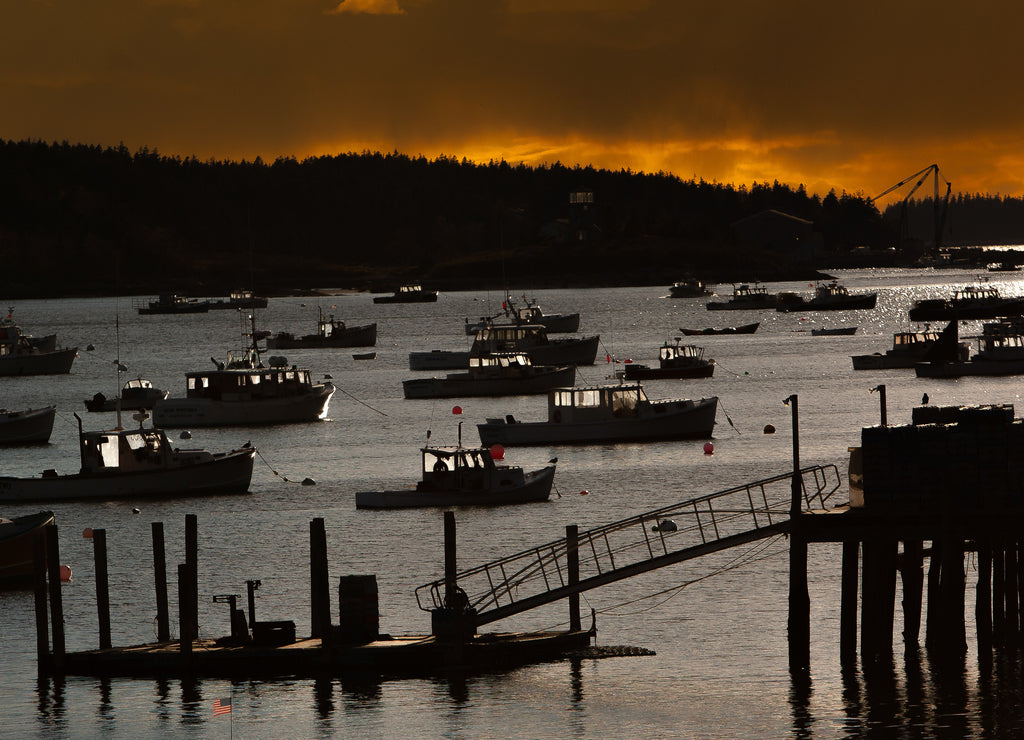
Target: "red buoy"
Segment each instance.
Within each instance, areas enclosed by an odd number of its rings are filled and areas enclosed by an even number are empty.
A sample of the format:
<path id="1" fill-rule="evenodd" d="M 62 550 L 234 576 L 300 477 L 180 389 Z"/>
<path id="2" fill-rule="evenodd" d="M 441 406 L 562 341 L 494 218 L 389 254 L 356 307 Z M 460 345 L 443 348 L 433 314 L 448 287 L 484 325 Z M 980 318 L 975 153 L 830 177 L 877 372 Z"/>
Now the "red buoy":
<path id="1" fill-rule="evenodd" d="M 505 451 L 503 446 L 500 444 L 494 444 L 490 448 L 492 459 L 497 461 L 503 460 Z"/>
<path id="2" fill-rule="evenodd" d="M 88 527 L 83 530 L 83 538 L 90 539 L 93 537 L 93 529 L 90 527 Z"/>
<path id="3" fill-rule="evenodd" d="M 452 408 L 452 413 L 455 415 L 461 415 L 463 411 L 461 407 L 457 405 Z"/>
<path id="4" fill-rule="evenodd" d="M 703 447 L 704 455 L 710 455 L 714 453 L 714 445 L 710 442 L 706 442 Z"/>
<path id="5" fill-rule="evenodd" d="M 67 565 L 61 565 L 59 570 L 60 574 L 60 578 L 61 582 L 69 582 L 72 577 L 72 569 Z"/>

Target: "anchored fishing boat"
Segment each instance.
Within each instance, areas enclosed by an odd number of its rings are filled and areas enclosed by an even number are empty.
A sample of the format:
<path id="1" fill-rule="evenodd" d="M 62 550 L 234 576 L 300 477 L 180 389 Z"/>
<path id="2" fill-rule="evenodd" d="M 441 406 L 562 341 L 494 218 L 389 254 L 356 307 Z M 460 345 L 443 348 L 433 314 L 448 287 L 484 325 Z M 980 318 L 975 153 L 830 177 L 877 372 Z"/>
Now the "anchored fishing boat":
<path id="1" fill-rule="evenodd" d="M 630 363 L 625 365 L 624 376 L 626 380 L 653 379 L 679 379 L 712 377 L 715 366 L 715 360 L 704 357 L 704 348 L 693 345 L 683 345 L 677 336 L 673 345 L 666 343 L 659 349 L 659 367 L 654 368 L 641 364 Z"/>
<path id="2" fill-rule="evenodd" d="M 544 393 L 554 388 L 572 384 L 575 377 L 575 366 L 550 366 L 534 365 L 525 353 L 498 353 L 469 357 L 469 372 L 449 374 L 443 378 L 419 378 L 403 381 L 404 398 L 410 399 L 481 396 L 530 395 Z"/>
<path id="3" fill-rule="evenodd" d="M 466 351 L 435 350 L 427 351 L 414 351 L 409 354 L 409 366 L 411 370 L 468 369 L 471 356 L 512 352 L 527 354 L 532 362 L 538 365 L 560 366 L 565 365 L 591 365 L 595 363 L 600 337 L 596 335 L 578 338 L 549 339 L 545 327 L 538 325 L 502 325 L 488 327 L 478 331 L 470 349 Z"/>
<path id="4" fill-rule="evenodd" d="M 998 322 L 984 323 L 983 334 L 977 337 L 978 352 L 966 359 L 957 359 L 946 356 L 934 356 L 928 361 L 915 364 L 915 372 L 918 377 L 936 378 L 956 378 L 968 376 L 1004 376 L 1024 374 L 1024 320 L 1003 320 Z M 956 321 L 949 322 L 956 330 Z"/>
<path id="5" fill-rule="evenodd" d="M 52 431 L 56 407 L 51 405 L 43 408 L 14 411 L 0 409 L 0 445 L 33 444 L 39 444 L 48 442 Z"/>
<path id="6" fill-rule="evenodd" d="M 34 540 L 46 527 L 54 523 L 54 514 L 48 510 L 34 514 L 9 518 L 0 517 L 0 589 L 16 588 L 31 585 L 34 573 Z"/>
<path id="7" fill-rule="evenodd" d="M 337 320 L 332 313 L 326 319 L 320 310 L 316 334 L 296 336 L 288 332 L 282 332 L 270 335 L 267 339 L 267 349 L 326 348 L 338 348 L 375 346 L 377 337 L 377 323 L 357 326 L 346 326 L 345 321 Z"/>
<path id="8" fill-rule="evenodd" d="M 892 347 L 884 352 L 867 355 L 857 355 L 851 357 L 854 370 L 905 368 L 914 368 L 916 364 L 925 361 L 929 352 L 942 337 L 942 332 L 929 328 L 918 331 L 894 332 Z M 969 346 L 965 343 L 954 340 L 953 354 L 948 356 L 953 360 L 962 361 L 967 360 L 969 355 Z"/>
<path id="9" fill-rule="evenodd" d="M 121 410 L 151 410 L 157 401 L 167 398 L 169 392 L 155 387 L 150 380 L 139 378 L 126 381 L 118 395 L 113 398 L 109 398 L 99 391 L 92 398 L 84 401 L 87 410 L 91 412 L 104 412 L 115 411 L 119 406 Z"/>
<path id="10" fill-rule="evenodd" d="M 409 507 L 503 505 L 545 501 L 549 498 L 555 472 L 554 463 L 529 473 L 519 466 L 501 464 L 504 452 L 500 447 L 464 447 L 460 445 L 453 447 L 426 446 L 422 448 L 422 479 L 412 488 L 390 491 L 356 492 L 356 508 L 405 508 Z"/>
<path id="11" fill-rule="evenodd" d="M 77 347 L 67 348 L 56 348 L 56 335 L 35 339 L 23 333 L 20 326 L 13 322 L 12 311 L 0 324 L 0 376 L 68 374 L 77 355 Z"/>
<path id="12" fill-rule="evenodd" d="M 829 283 L 816 286 L 814 295 L 809 300 L 798 294 L 792 293 L 780 294 L 779 303 L 775 310 L 782 312 L 805 311 L 827 311 L 869 309 L 875 308 L 877 301 L 877 292 L 863 293 L 850 293 L 846 287 L 833 280 Z"/>
<path id="13" fill-rule="evenodd" d="M 994 319 L 1001 317 L 1021 316 L 1024 312 L 1024 297 L 1003 297 L 995 287 L 987 286 L 968 286 L 954 291 L 952 297 L 944 299 L 924 299 L 916 302 L 909 311 L 909 318 L 913 321 Z"/>
<path id="14" fill-rule="evenodd" d="M 434 291 L 424 290 L 422 286 L 418 284 L 408 284 L 400 286 L 392 295 L 387 295 L 377 296 L 373 298 L 373 302 L 378 304 L 387 303 L 406 303 L 429 302 L 436 302 L 438 297 L 438 292 Z"/>
<path id="15" fill-rule="evenodd" d="M 486 423 L 477 425 L 481 441 L 486 446 L 497 444 L 517 445 L 576 444 L 710 438 L 714 427 L 719 398 L 650 400 L 639 382 L 625 382 L 614 385 L 585 386 L 555 389 L 548 395 L 548 420 L 538 422 L 519 422 L 511 414 L 503 418 L 488 418 Z"/>
<path id="16" fill-rule="evenodd" d="M 534 299 L 528 299 L 523 295 L 525 306 L 517 307 L 511 296 L 507 296 L 502 305 L 504 312 L 489 318 L 483 317 L 478 321 L 472 324 L 467 318 L 465 326 L 466 335 L 474 335 L 481 330 L 495 326 L 518 325 L 542 325 L 549 334 L 556 333 L 572 333 L 578 331 L 580 324 L 580 314 L 545 313 Z"/>
<path id="17" fill-rule="evenodd" d="M 732 297 L 725 301 L 711 301 L 706 304 L 707 310 L 741 310 L 774 309 L 778 304 L 779 298 L 777 294 L 770 293 L 764 286 L 756 285 L 752 287 L 748 284 L 734 286 Z"/>
<path id="18" fill-rule="evenodd" d="M 731 327 L 695 329 L 679 328 L 683 334 L 688 336 L 709 335 L 752 334 L 756 332 L 759 326 L 760 322 Z"/>
<path id="19" fill-rule="evenodd" d="M 75 413 L 79 426 L 80 469 L 77 473 L 61 475 L 54 469 L 49 469 L 32 478 L 0 477 L 0 503 L 45 502 L 49 503 L 79 499 L 110 500 L 124 498 L 155 498 L 219 494 L 246 493 L 249 487 L 253 468 L 255 449 L 248 445 L 225 453 L 211 453 L 202 449 L 174 449 L 162 429 L 141 427 L 148 414 L 141 413 L 134 416 L 139 422 L 139 429 L 117 429 L 83 432 L 80 417 Z"/>
<path id="20" fill-rule="evenodd" d="M 268 365 L 264 365 L 254 338 L 256 334 L 254 318 L 248 317 L 251 325 L 250 344 L 246 349 L 228 351 L 226 363 L 213 359 L 215 369 L 186 373 L 186 396 L 158 400 L 153 408 L 153 421 L 156 426 L 164 428 L 202 426 L 258 425 L 317 421 L 326 416 L 328 405 L 336 387 L 328 380 L 313 384 L 310 371 L 288 363 L 286 357 L 270 356 Z"/>

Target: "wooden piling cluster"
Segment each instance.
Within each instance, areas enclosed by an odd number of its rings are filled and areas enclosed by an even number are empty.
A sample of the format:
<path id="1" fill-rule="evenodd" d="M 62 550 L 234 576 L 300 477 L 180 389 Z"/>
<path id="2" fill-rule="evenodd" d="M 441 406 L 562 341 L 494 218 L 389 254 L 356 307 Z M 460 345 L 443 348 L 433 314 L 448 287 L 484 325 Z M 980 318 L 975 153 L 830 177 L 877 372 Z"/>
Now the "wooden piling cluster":
<path id="1" fill-rule="evenodd" d="M 863 663 L 892 659 L 898 584 L 902 595 L 903 639 L 907 650 L 918 650 L 924 609 L 925 646 L 933 660 L 961 659 L 967 649 L 965 610 L 969 557 L 977 557 L 977 585 L 974 608 L 980 658 L 990 657 L 992 650 L 1020 647 L 1024 625 L 1024 474 L 1024 423 L 1013 419 L 1013 406 L 925 407 L 914 410 L 913 425 L 868 427 L 862 431 L 862 472 L 851 463 L 851 481 L 862 478 L 863 496 L 851 482 L 851 507 L 845 511 L 795 513 L 791 533 L 790 666 L 798 671 L 809 668 L 809 605 L 799 599 L 806 590 L 806 542 L 842 542 L 840 625 L 840 659 L 846 666 L 857 658 L 859 605 L 859 655 Z"/>

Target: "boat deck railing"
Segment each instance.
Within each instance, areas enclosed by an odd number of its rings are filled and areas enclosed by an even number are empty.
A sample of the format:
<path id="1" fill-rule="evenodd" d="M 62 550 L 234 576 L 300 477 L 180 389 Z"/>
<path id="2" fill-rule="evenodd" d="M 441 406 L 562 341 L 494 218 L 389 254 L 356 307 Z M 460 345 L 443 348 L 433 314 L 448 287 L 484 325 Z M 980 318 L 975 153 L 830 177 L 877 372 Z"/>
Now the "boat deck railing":
<path id="1" fill-rule="evenodd" d="M 577 534 L 578 578 L 570 579 L 569 539 L 564 538 L 457 573 L 453 586 L 464 593 L 469 607 L 476 611 L 476 624 L 489 623 L 606 584 L 661 567 L 779 534 L 789 530 L 793 473 L 787 473 L 673 504 Z M 800 475 L 803 507 L 807 510 L 828 508 L 842 481 L 835 464 L 802 468 Z M 417 604 L 425 611 L 445 606 L 446 582 L 442 579 L 423 585 L 416 590 Z"/>

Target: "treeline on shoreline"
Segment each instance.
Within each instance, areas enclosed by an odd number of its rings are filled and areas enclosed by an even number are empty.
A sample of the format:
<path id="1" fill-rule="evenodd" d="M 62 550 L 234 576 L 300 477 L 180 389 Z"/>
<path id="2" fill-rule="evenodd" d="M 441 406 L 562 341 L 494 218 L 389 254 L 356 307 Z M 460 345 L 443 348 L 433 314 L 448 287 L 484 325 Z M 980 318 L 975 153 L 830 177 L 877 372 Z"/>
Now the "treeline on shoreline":
<path id="1" fill-rule="evenodd" d="M 481 164 L 442 156 L 435 159 L 380 152 L 234 162 L 165 156 L 146 148 L 136 151 L 79 144 L 0 140 L 0 249 L 9 266 L 0 280 L 0 294 L 15 298 L 85 294 L 139 294 L 176 291 L 197 295 L 222 294 L 233 288 L 251 287 L 268 294 L 325 287 L 383 289 L 408 280 L 444 289 L 669 283 L 688 272 L 723 280 L 747 280 L 838 265 L 857 247 L 885 248 L 898 240 L 901 228 L 926 235 L 934 209 L 929 198 L 880 210 L 864 195 L 832 192 L 823 198 L 777 182 L 739 186 L 653 174 L 553 165 L 533 167 L 500 161 Z M 815 264 L 794 264 L 792 257 L 736 244 L 730 228 L 735 221 L 771 208 L 813 222 L 824 247 Z M 1024 203 L 1020 199 L 962 195 L 955 197 L 948 222 L 955 240 L 964 244 L 1011 244 L 1024 241 Z M 570 193 L 593 193 L 593 202 L 570 203 Z"/>

